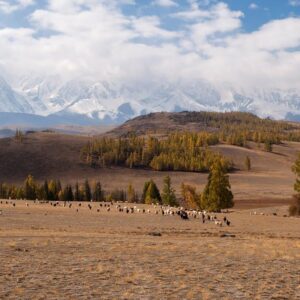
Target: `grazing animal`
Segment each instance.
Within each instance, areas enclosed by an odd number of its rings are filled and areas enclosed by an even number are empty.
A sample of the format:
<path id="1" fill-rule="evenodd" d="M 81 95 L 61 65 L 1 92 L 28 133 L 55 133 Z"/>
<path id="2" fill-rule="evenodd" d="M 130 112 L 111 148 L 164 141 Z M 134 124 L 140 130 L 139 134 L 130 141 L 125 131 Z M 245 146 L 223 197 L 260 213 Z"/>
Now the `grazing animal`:
<path id="1" fill-rule="evenodd" d="M 180 214 L 181 219 L 186 220 L 188 220 L 189 219 L 188 215 L 186 211 L 181 211 Z"/>
<path id="2" fill-rule="evenodd" d="M 228 225 L 229 227 L 231 223 L 228 219 L 226 222 L 227 227 Z"/>

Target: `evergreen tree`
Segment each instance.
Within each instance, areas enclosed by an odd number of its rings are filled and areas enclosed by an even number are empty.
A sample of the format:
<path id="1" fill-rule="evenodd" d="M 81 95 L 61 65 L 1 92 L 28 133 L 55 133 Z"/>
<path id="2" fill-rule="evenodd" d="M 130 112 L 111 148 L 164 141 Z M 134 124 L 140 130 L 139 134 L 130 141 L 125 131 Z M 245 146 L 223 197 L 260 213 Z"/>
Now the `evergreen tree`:
<path id="1" fill-rule="evenodd" d="M 91 190 L 88 180 L 86 178 L 84 185 L 84 200 L 87 201 L 91 201 L 92 197 Z"/>
<path id="2" fill-rule="evenodd" d="M 142 203 L 145 203 L 146 194 L 149 186 L 150 185 L 150 181 L 146 181 L 144 184 L 142 195 L 141 199 Z"/>
<path id="3" fill-rule="evenodd" d="M 74 201 L 82 201 L 82 195 L 81 195 L 78 182 L 76 182 L 75 186 L 74 197 Z"/>
<path id="4" fill-rule="evenodd" d="M 186 184 L 182 183 L 181 188 L 181 194 L 186 207 L 190 209 L 196 209 L 200 208 L 201 209 L 200 197 L 201 196 L 196 193 L 196 188 Z"/>
<path id="5" fill-rule="evenodd" d="M 251 161 L 249 156 L 247 156 L 245 160 L 245 166 L 247 171 L 250 171 L 251 169 Z"/>
<path id="6" fill-rule="evenodd" d="M 72 190 L 72 186 L 70 185 L 66 185 L 63 191 L 62 195 L 63 201 L 73 201 L 74 199 L 73 191 Z"/>
<path id="7" fill-rule="evenodd" d="M 148 204 L 157 203 L 161 204 L 161 196 L 159 190 L 157 186 L 153 180 L 150 180 L 149 183 L 146 193 L 145 198 L 145 203 Z"/>
<path id="8" fill-rule="evenodd" d="M 24 185 L 24 195 L 27 200 L 35 200 L 37 197 L 36 184 L 35 184 L 33 176 L 29 175 L 26 179 Z"/>
<path id="9" fill-rule="evenodd" d="M 233 199 L 233 195 L 231 191 L 231 187 L 229 182 L 229 178 L 221 164 L 220 160 L 216 160 L 213 165 L 210 171 L 208 178 L 208 182 L 201 197 L 201 202 L 202 208 L 211 211 L 218 212 L 222 209 L 229 208 L 233 207 L 234 204 Z"/>
<path id="10" fill-rule="evenodd" d="M 162 200 L 162 202 L 164 205 L 177 206 L 178 204 L 176 198 L 174 189 L 171 186 L 171 180 L 170 176 L 166 176 L 164 179 L 164 184 L 163 191 L 161 196 Z"/>
<path id="11" fill-rule="evenodd" d="M 131 203 L 135 202 L 136 200 L 136 194 L 134 189 L 132 185 L 133 184 L 129 184 L 128 186 L 127 193 L 127 201 Z"/>
<path id="12" fill-rule="evenodd" d="M 94 185 L 93 194 L 93 200 L 96 201 L 103 201 L 103 193 L 102 189 L 101 184 L 100 182 L 96 182 Z"/>
<path id="13" fill-rule="evenodd" d="M 46 179 L 42 187 L 42 199 L 45 200 L 49 200 L 49 193 L 48 182 Z"/>

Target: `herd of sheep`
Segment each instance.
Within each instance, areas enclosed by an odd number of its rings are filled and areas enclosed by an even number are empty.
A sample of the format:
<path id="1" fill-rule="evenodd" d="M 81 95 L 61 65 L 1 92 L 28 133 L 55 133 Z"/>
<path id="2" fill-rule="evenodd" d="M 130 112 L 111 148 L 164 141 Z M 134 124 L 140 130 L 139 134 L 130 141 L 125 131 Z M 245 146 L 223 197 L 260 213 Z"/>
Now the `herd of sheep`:
<path id="1" fill-rule="evenodd" d="M 125 203 L 126 205 L 123 203 L 115 202 L 106 203 L 102 202 L 99 203 L 95 202 L 88 203 L 82 202 L 71 202 L 49 201 L 44 201 L 34 200 L 32 204 L 49 204 L 53 207 L 60 207 L 75 208 L 77 213 L 85 206 L 90 210 L 94 210 L 98 213 L 103 210 L 109 213 L 114 210 L 115 212 L 129 214 L 152 214 L 166 216 L 177 216 L 184 220 L 195 219 L 199 219 L 203 223 L 213 223 L 220 227 L 225 226 L 229 226 L 232 224 L 225 215 L 222 219 L 218 219 L 217 215 L 206 212 L 208 211 L 192 210 L 188 210 L 181 207 L 174 207 L 158 205 L 153 205 L 149 208 L 139 207 L 136 205 L 131 205 L 127 206 L 130 203 Z M 5 201 L 1 200 L 0 204 L 12 205 L 14 207 L 16 206 L 16 202 L 12 201 Z M 25 202 L 26 207 L 30 206 L 30 202 Z M 1 209 L 0 212 L 1 215 Z"/>

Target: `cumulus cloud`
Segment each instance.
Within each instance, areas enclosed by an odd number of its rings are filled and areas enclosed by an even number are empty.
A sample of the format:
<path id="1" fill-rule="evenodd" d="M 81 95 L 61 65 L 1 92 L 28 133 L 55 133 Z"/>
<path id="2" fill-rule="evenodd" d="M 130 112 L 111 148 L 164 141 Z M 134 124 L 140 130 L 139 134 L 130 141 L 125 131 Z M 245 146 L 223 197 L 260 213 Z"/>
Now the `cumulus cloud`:
<path id="1" fill-rule="evenodd" d="M 300 66 L 300 19 L 292 17 L 268 22 L 256 31 L 248 33 L 243 31 L 243 12 L 231 10 L 228 5 L 222 2 L 189 0 L 189 5 L 187 11 L 177 7 L 177 12 L 171 15 L 173 21 L 182 24 L 178 29 L 169 29 L 164 26 L 163 18 L 156 15 L 141 16 L 124 14 L 121 5 L 134 5 L 135 1 L 127 0 L 120 1 L 108 0 L 49 0 L 45 6 L 34 9 L 27 17 L 31 25 L 29 28 L 0 28 L 0 69 L 10 70 L 11 74 L 44 76 L 59 75 L 67 79 L 90 77 L 96 80 L 106 80 L 140 82 L 149 84 L 154 80 L 161 81 L 171 81 L 197 79 L 204 79 L 216 85 L 230 84 L 236 87 L 249 88 L 292 88 L 300 86 L 299 70 Z"/>
<path id="2" fill-rule="evenodd" d="M 14 1 L 0 0 L 0 12 L 2 12 L 6 14 L 9 14 L 17 10 L 19 10 L 32 5 L 35 3 L 35 0 L 16 0 Z"/>

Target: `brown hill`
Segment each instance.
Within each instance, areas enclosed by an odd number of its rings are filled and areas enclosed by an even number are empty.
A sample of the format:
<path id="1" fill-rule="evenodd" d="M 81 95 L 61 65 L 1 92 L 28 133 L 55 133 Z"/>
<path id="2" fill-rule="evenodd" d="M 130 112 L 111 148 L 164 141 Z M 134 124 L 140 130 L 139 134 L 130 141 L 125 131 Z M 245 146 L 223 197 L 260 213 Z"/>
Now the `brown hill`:
<path id="1" fill-rule="evenodd" d="M 175 188 L 179 194 L 182 181 L 196 186 L 200 192 L 203 188 L 207 179 L 207 174 L 180 172 L 158 172 L 147 170 L 135 170 L 120 168 L 92 169 L 80 160 L 80 149 L 90 138 L 81 136 L 71 136 L 48 132 L 27 134 L 22 142 L 18 142 L 13 138 L 0 139 L 0 182 L 21 183 L 28 174 L 32 174 L 37 180 L 42 181 L 47 178 L 59 178 L 65 183 L 82 182 L 86 177 L 92 181 L 96 179 L 102 182 L 104 189 L 109 190 L 117 188 L 126 188 L 131 182 L 139 193 L 145 181 L 152 177 L 161 188 L 164 176 L 170 175 Z M 248 207 L 252 205 L 270 205 L 284 203 L 289 200 L 293 193 L 293 184 L 295 177 L 291 170 L 292 165 L 300 151 L 300 143 L 287 142 L 281 145 L 274 146 L 274 153 L 269 153 L 257 148 L 255 144 L 250 144 L 248 149 L 234 146 L 224 145 L 213 146 L 214 150 L 221 152 L 232 159 L 239 170 L 229 175 L 233 191 L 237 200 L 243 200 Z M 247 154 L 251 159 L 253 168 L 250 172 L 244 171 L 244 161 Z"/>
<path id="2" fill-rule="evenodd" d="M 270 129 L 273 128 L 278 127 L 278 131 L 282 133 L 300 131 L 300 124 L 283 121 L 275 121 L 268 119 L 262 119 L 250 113 L 238 112 L 217 113 L 215 112 L 181 112 L 175 113 L 159 112 L 157 113 L 151 113 L 147 115 L 140 116 L 130 120 L 108 132 L 106 135 L 114 136 L 118 137 L 127 135 L 133 133 L 137 135 L 154 134 L 165 134 L 176 131 L 184 131 L 195 132 L 204 131 L 213 132 L 221 130 L 228 126 L 243 126 L 243 128 L 252 129 L 262 127 Z"/>

